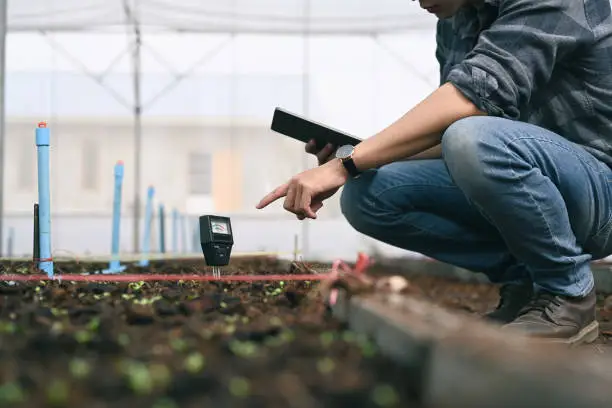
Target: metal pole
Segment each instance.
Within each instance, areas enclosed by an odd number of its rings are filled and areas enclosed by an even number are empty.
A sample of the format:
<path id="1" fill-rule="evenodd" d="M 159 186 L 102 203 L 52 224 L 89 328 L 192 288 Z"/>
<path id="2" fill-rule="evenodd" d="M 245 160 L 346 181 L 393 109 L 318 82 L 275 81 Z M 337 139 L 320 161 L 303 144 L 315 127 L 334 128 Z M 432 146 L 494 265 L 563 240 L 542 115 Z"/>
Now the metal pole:
<path id="1" fill-rule="evenodd" d="M 0 258 L 3 254 L 3 250 L 4 210 L 4 176 L 5 156 L 4 152 L 5 130 L 5 68 L 6 46 L 7 20 L 7 6 L 8 0 L 0 0 Z"/>
<path id="2" fill-rule="evenodd" d="M 140 218 L 141 168 L 141 160 L 142 128 L 141 124 L 142 114 L 141 91 L 141 48 L 142 42 L 141 37 L 141 33 L 138 21 L 133 10 L 132 12 L 134 27 L 134 40 L 135 44 L 133 52 L 133 72 L 134 94 L 134 190 L 133 227 L 133 249 L 134 253 L 138 253 L 140 240 L 139 227 Z"/>
<path id="3" fill-rule="evenodd" d="M 309 21 L 310 19 L 310 0 L 304 0 L 304 14 L 303 53 L 303 82 L 302 103 L 304 116 L 309 117 L 309 112 L 310 99 L 309 84 L 310 51 Z M 302 259 L 306 261 L 309 256 L 309 234 L 310 220 L 304 219 L 302 222 L 302 246 L 301 251 Z M 302 165 L 304 171 L 308 168 L 308 159 L 307 155 L 303 154 Z"/>

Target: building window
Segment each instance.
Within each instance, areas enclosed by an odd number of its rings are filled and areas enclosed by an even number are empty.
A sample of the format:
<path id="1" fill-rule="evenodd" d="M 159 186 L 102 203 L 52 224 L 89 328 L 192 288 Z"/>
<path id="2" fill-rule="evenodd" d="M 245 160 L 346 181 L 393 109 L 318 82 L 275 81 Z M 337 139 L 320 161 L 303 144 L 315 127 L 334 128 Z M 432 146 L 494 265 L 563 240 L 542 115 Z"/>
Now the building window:
<path id="1" fill-rule="evenodd" d="M 90 140 L 85 140 L 82 147 L 81 158 L 82 167 L 81 176 L 81 188 L 84 190 L 98 190 L 98 185 L 99 153 L 97 144 Z"/>
<path id="2" fill-rule="evenodd" d="M 188 161 L 189 181 L 189 195 L 204 195 L 208 196 L 212 194 L 212 158 L 210 154 L 206 153 L 190 153 Z"/>
<path id="3" fill-rule="evenodd" d="M 36 151 L 36 147 L 31 144 L 29 139 L 24 139 L 24 142 L 20 143 L 19 148 L 19 167 L 17 184 L 20 190 L 29 191 L 33 189 L 37 179 L 37 167 L 35 163 Z"/>

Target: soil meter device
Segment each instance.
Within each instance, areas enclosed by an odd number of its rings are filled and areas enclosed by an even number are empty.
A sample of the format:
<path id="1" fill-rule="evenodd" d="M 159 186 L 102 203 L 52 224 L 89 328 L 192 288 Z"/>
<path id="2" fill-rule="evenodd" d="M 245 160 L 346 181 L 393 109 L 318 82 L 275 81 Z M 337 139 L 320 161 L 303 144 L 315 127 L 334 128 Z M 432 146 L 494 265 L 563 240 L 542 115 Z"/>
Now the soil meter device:
<path id="1" fill-rule="evenodd" d="M 213 276 L 220 277 L 221 267 L 228 265 L 230 258 L 231 250 L 234 242 L 230 220 L 229 218 L 215 215 L 204 215 L 199 218 L 200 230 L 200 238 L 202 250 L 207 264 L 213 267 Z"/>

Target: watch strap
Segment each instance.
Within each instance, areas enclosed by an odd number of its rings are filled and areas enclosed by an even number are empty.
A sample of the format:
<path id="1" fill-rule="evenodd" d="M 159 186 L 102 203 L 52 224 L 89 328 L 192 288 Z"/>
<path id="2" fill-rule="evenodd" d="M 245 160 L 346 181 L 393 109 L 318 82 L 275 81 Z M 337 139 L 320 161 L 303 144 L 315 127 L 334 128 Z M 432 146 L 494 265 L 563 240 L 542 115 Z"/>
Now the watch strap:
<path id="1" fill-rule="evenodd" d="M 356 177 L 361 174 L 361 173 L 356 166 L 352 158 L 353 157 L 351 157 L 341 160 L 341 161 L 343 165 L 347 171 L 352 177 Z"/>

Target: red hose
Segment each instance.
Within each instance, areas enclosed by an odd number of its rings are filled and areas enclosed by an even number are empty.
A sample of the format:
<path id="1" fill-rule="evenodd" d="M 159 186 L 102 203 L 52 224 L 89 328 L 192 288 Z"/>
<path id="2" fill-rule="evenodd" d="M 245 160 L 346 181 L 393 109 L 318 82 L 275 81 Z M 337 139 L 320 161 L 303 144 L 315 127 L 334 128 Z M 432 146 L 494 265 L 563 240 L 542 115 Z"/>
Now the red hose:
<path id="1" fill-rule="evenodd" d="M 177 274 L 120 274 L 114 275 L 110 274 L 90 275 L 79 275 L 75 274 L 61 275 L 56 275 L 51 278 L 43 274 L 35 275 L 6 274 L 0 276 L 0 281 L 51 281 L 56 280 L 90 282 L 129 282 L 152 281 L 219 281 L 223 282 L 238 281 L 248 282 L 259 281 L 318 281 L 330 278 L 328 274 L 320 274 L 312 275 L 308 274 L 294 275 L 290 274 L 284 275 L 239 275 L 216 277 L 209 275 Z"/>

